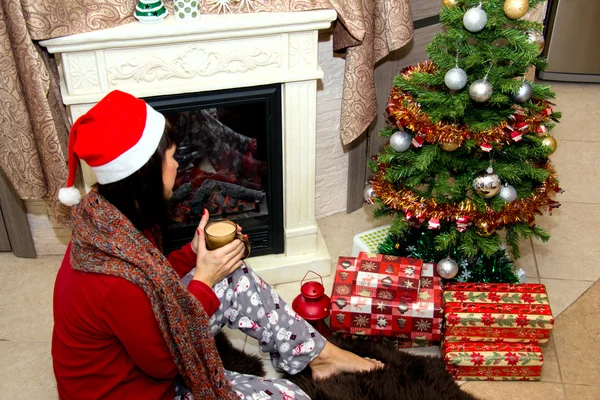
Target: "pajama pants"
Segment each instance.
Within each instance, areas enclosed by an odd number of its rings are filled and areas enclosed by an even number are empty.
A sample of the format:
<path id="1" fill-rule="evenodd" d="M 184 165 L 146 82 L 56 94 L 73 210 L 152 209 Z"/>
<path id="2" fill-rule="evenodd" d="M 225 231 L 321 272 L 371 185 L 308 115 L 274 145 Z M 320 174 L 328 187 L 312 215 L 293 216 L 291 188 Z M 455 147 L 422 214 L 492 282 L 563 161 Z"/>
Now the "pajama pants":
<path id="1" fill-rule="evenodd" d="M 257 340 L 262 351 L 270 353 L 272 364 L 276 370 L 283 371 L 293 375 L 304 369 L 323 349 L 327 340 L 309 324 L 295 313 L 285 301 L 249 267 L 244 265 L 212 288 L 221 302 L 219 309 L 209 320 L 211 330 L 214 336 L 225 326 L 234 329 L 238 329 Z M 311 400 L 299 387 L 285 379 L 263 378 L 229 371 L 225 371 L 226 377 L 241 400 L 269 399 L 278 400 Z M 181 385 L 177 385 L 175 400 L 190 399 L 189 395 Z"/>

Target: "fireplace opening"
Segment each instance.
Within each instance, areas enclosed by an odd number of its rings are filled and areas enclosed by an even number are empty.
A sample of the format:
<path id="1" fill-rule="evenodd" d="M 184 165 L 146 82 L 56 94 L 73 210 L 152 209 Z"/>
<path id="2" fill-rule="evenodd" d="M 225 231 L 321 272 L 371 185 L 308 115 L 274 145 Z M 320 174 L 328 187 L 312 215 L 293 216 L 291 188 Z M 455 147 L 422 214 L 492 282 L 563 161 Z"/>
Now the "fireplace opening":
<path id="1" fill-rule="evenodd" d="M 163 250 L 167 254 L 192 240 L 204 207 L 210 212 L 211 220 L 225 218 L 235 221 L 249 237 L 253 256 L 284 253 L 283 212 L 283 186 L 281 84 L 245 88 L 145 98 L 153 108 L 162 113 L 175 129 L 181 141 L 174 156 L 179 165 L 175 186 L 169 208 L 169 222 L 163 233 Z"/>

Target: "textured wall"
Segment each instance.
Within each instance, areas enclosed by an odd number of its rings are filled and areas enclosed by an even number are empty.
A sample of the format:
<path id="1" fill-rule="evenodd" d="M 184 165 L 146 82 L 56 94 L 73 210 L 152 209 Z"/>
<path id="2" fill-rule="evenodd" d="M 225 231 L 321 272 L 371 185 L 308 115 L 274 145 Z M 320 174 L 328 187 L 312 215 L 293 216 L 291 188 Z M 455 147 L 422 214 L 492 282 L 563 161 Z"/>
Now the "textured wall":
<path id="1" fill-rule="evenodd" d="M 319 37 L 319 63 L 324 72 L 324 79 L 318 83 L 317 98 L 316 193 L 316 214 L 317 218 L 346 211 L 346 196 L 348 181 L 348 156 L 342 146 L 340 136 L 340 115 L 343 84 L 344 62 L 343 58 L 333 55 L 332 46 L 332 37 L 331 32 L 322 32 Z"/>

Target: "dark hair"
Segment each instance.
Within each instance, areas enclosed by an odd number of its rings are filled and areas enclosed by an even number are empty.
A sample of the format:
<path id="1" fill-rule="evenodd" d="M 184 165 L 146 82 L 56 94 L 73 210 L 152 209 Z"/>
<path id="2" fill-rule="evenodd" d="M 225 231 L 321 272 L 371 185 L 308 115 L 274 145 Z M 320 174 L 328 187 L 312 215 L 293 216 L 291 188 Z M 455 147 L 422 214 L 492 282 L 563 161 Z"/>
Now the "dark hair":
<path id="1" fill-rule="evenodd" d="M 164 224 L 167 216 L 167 201 L 164 197 L 164 190 L 162 174 L 166 151 L 178 142 L 175 136 L 175 131 L 168 121 L 166 121 L 164 133 L 155 152 L 144 166 L 131 175 L 114 183 L 104 184 L 98 184 L 98 192 L 128 218 L 140 232 Z"/>

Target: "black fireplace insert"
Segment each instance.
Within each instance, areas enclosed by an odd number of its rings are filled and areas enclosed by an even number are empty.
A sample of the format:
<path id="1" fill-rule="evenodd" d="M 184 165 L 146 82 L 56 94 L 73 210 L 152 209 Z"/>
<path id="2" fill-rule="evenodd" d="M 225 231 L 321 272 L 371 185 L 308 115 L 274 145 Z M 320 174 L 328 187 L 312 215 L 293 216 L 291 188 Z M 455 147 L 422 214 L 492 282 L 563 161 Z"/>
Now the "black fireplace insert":
<path id="1" fill-rule="evenodd" d="M 175 154 L 179 167 L 173 194 L 169 207 L 169 222 L 163 233 L 163 250 L 167 254 L 189 242 L 193 236 L 204 208 L 208 210 L 212 219 L 226 218 L 235 221 L 249 237 L 253 256 L 282 253 L 284 249 L 283 218 L 282 133 L 281 84 L 244 88 L 154 97 L 144 99 L 154 108 L 164 114 L 177 133 L 180 143 Z"/>

